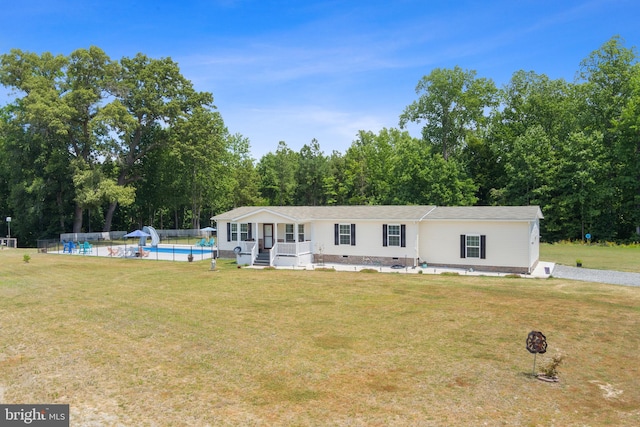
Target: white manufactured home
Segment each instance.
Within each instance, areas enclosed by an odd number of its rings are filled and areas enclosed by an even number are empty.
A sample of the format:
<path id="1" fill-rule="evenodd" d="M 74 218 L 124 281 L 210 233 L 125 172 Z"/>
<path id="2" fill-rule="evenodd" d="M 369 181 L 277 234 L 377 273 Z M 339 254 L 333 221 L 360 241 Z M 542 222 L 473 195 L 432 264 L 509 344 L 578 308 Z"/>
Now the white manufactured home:
<path id="1" fill-rule="evenodd" d="M 422 265 L 529 274 L 539 262 L 539 221 L 543 216 L 538 206 L 493 206 L 471 207 L 405 206 L 248 206 L 234 209 L 210 218 L 217 222 L 219 253 L 221 257 L 236 257 L 238 265 L 305 266 L 310 264 L 337 263 L 390 266 L 397 265 L 412 267 Z"/>

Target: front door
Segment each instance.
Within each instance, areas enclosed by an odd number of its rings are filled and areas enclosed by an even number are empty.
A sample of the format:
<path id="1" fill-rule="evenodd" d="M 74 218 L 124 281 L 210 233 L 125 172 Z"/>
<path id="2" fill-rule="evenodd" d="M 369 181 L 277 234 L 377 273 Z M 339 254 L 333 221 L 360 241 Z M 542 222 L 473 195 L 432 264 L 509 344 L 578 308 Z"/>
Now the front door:
<path id="1" fill-rule="evenodd" d="M 264 249 L 271 249 L 273 246 L 274 241 L 273 240 L 273 224 L 263 224 L 264 247 Z"/>

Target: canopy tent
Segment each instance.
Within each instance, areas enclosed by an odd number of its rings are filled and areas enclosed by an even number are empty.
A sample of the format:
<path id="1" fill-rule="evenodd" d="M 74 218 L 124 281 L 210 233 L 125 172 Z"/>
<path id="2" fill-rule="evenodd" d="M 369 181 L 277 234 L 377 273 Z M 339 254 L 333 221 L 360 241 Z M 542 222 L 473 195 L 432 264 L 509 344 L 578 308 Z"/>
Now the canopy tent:
<path id="1" fill-rule="evenodd" d="M 201 228 L 200 231 L 205 233 L 208 236 L 210 236 L 212 232 L 218 231 L 216 230 L 218 229 L 209 226 L 207 227 Z"/>
<path id="2" fill-rule="evenodd" d="M 149 234 L 139 229 L 124 235 L 125 238 L 132 237 L 150 237 L 150 234 Z"/>

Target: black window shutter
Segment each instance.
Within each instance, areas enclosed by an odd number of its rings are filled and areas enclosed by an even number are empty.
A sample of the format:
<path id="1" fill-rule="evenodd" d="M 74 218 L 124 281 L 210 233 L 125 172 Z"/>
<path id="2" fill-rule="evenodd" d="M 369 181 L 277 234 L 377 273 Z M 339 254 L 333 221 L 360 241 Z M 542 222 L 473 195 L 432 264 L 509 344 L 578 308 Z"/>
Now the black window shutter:
<path id="1" fill-rule="evenodd" d="M 252 238 L 252 223 L 248 223 L 248 240 L 251 240 Z"/>
<path id="2" fill-rule="evenodd" d="M 480 240 L 480 258 L 482 259 L 486 259 L 486 235 L 481 235 Z"/>
<path id="3" fill-rule="evenodd" d="M 387 224 L 383 224 L 382 228 L 383 236 L 382 246 L 385 247 L 387 246 L 388 232 L 387 228 Z"/>
<path id="4" fill-rule="evenodd" d="M 462 258 L 466 258 L 466 235 L 460 235 L 460 257 Z"/>
<path id="5" fill-rule="evenodd" d="M 335 245 L 339 245 L 339 224 L 334 224 L 334 243 Z"/>
<path id="6" fill-rule="evenodd" d="M 351 224 L 351 245 L 354 246 L 356 245 L 356 226 L 355 224 Z"/>
<path id="7" fill-rule="evenodd" d="M 227 240 L 228 242 L 231 241 L 231 223 L 229 222 L 227 222 Z"/>
<path id="8" fill-rule="evenodd" d="M 404 225 L 401 225 L 401 247 L 406 247 L 406 225 L 402 224 Z"/>

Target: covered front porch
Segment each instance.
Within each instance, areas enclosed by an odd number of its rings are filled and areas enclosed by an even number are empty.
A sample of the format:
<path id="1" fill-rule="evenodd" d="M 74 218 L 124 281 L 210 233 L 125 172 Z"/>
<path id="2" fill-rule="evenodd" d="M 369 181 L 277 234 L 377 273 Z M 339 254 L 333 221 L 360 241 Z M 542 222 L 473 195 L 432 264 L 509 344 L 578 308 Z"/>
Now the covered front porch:
<path id="1" fill-rule="evenodd" d="M 234 250 L 238 265 L 285 266 L 300 266 L 312 263 L 313 259 L 311 240 L 306 238 L 305 231 L 309 229 L 308 224 L 300 223 L 242 223 L 238 224 L 230 224 L 230 230 L 229 237 L 237 239 L 237 245 Z"/>

